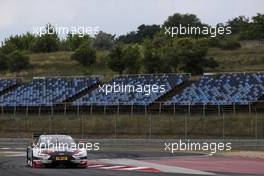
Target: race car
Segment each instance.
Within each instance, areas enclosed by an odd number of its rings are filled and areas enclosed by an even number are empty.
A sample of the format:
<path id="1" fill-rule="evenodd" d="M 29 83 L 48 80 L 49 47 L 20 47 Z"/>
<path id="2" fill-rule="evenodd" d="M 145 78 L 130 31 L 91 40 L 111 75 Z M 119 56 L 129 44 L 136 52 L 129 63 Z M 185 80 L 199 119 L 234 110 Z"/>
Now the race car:
<path id="1" fill-rule="evenodd" d="M 51 166 L 72 166 L 82 168 L 86 168 L 87 164 L 87 151 L 85 147 L 82 146 L 84 145 L 79 145 L 80 143 L 76 144 L 72 137 L 68 135 L 59 135 L 55 134 L 57 135 L 39 135 L 37 138 L 36 135 L 33 137 L 35 141 L 31 143 L 32 144 L 27 147 L 27 163 L 30 167 L 35 168 L 39 168 Z"/>

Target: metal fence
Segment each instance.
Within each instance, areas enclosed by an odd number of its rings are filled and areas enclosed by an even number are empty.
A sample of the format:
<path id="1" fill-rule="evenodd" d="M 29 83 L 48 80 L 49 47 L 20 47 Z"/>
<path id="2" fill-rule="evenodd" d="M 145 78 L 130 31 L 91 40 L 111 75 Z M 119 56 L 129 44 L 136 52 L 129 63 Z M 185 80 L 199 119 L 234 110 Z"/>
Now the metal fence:
<path id="1" fill-rule="evenodd" d="M 103 106 L 94 105 L 88 106 L 73 106 L 69 103 L 58 104 L 51 106 L 25 106 L 1 107 L 0 124 L 0 136 L 7 137 L 28 137 L 34 133 L 66 133 L 78 137 L 85 138 L 83 137 L 121 138 L 127 137 L 132 138 L 200 138 L 235 139 L 239 138 L 260 139 L 264 138 L 264 109 L 263 102 L 258 101 L 244 106 L 237 103 L 230 105 L 191 105 L 183 106 L 177 105 L 165 106 L 163 102 L 156 103 L 146 106 L 127 105 Z"/>

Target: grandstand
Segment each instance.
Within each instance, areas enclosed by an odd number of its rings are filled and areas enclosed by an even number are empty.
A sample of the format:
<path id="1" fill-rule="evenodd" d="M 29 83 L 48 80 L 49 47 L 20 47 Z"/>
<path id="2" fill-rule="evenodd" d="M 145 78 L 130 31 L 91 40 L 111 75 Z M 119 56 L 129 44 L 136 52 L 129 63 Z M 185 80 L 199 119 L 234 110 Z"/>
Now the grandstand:
<path id="1" fill-rule="evenodd" d="M 61 103 L 69 99 L 90 88 L 96 84 L 100 81 L 98 77 L 77 77 L 73 78 L 67 77 L 58 78 L 34 78 L 31 82 L 24 84 L 20 86 L 16 89 L 4 95 L 0 96 L 0 102 L 1 106 L 9 106 L 7 107 L 14 106 L 51 106 L 54 104 Z"/>
<path id="2" fill-rule="evenodd" d="M 151 92 L 148 96 L 144 91 L 138 92 L 113 92 L 106 94 L 105 92 L 101 92 L 99 88 L 93 91 L 89 94 L 73 102 L 74 105 L 84 106 L 84 105 L 88 106 L 93 105 L 99 106 L 128 105 L 149 105 L 154 102 L 159 98 L 172 90 L 177 86 L 181 84 L 189 78 L 190 74 L 170 74 L 158 75 L 152 74 L 154 75 L 131 75 L 119 76 L 106 83 L 105 85 L 109 85 L 114 86 L 114 84 L 125 85 L 130 85 L 136 87 L 137 85 L 141 85 L 143 87 L 147 85 L 157 85 L 159 86 L 164 85 L 165 91 L 163 92 L 157 91 L 159 92 Z"/>
<path id="3" fill-rule="evenodd" d="M 180 93 L 172 97 L 169 101 L 165 102 L 165 105 L 174 105 L 172 104 L 179 105 L 231 105 L 235 104 L 240 105 L 247 105 L 260 99 L 264 94 L 264 73 L 224 73 L 226 74 L 209 75 L 205 75 L 198 81 L 194 83 L 190 86 L 186 88 Z"/>
<path id="4" fill-rule="evenodd" d="M 101 81 L 101 76 L 77 77 L 68 77 L 36 78 L 27 83 L 21 84 L 19 79 L 0 79 L 0 107 L 22 107 L 55 106 L 59 104 L 65 104 L 74 108 L 78 106 L 90 106 L 92 105 L 100 107 L 105 106 L 141 106 L 145 107 L 157 103 L 162 103 L 164 108 L 174 105 L 181 106 L 185 106 L 210 105 L 214 106 L 219 105 L 248 105 L 253 102 L 261 100 L 264 94 L 264 73 L 224 73 L 220 74 L 204 74 L 199 80 L 194 82 L 190 80 L 190 74 L 160 74 L 138 75 L 128 75 L 116 76 L 111 80 L 98 86 Z M 151 92 L 147 95 L 144 91 L 140 92 L 111 92 L 107 94 L 104 92 L 100 91 L 101 87 L 108 85 L 115 85 L 113 84 L 130 85 L 134 86 L 139 85 L 164 85 L 165 92 Z"/>

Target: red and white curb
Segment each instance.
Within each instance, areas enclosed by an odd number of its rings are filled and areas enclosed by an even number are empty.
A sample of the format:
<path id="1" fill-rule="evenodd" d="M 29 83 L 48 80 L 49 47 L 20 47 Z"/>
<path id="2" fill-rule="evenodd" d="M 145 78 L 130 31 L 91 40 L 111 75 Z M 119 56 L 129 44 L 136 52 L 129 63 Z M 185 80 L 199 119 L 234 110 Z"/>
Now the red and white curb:
<path id="1" fill-rule="evenodd" d="M 150 167 L 140 167 L 134 166 L 118 165 L 111 165 L 95 164 L 88 164 L 87 167 L 88 168 L 104 169 L 107 170 L 114 170 L 131 171 L 137 171 L 154 172 L 159 172 L 161 171 Z"/>

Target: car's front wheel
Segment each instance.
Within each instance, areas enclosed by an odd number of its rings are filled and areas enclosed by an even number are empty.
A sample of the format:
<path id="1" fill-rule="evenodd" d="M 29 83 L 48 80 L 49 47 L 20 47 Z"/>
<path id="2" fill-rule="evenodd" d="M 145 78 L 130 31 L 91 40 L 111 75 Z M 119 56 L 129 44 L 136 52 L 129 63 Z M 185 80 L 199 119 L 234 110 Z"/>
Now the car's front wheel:
<path id="1" fill-rule="evenodd" d="M 30 158 L 29 153 L 27 150 L 27 164 L 29 167 L 33 167 L 33 155 L 32 153 Z"/>

